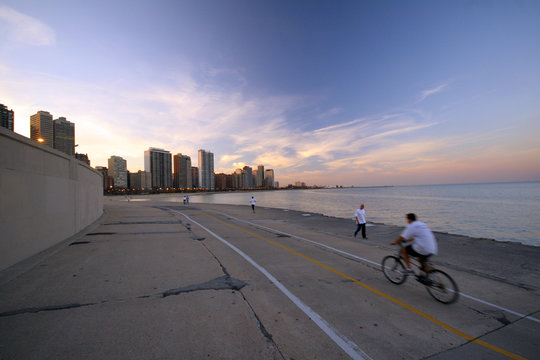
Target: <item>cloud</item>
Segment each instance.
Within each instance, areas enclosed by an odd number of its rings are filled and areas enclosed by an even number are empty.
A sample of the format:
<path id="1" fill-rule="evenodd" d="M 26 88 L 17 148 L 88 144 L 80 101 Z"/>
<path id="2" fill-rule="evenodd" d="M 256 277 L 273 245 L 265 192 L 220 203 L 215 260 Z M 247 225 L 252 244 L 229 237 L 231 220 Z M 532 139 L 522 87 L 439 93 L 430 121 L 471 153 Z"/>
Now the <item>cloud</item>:
<path id="1" fill-rule="evenodd" d="M 4 32 L 7 36 L 13 40 L 30 45 L 39 46 L 45 46 L 55 44 L 55 34 L 54 30 L 42 22 L 34 18 L 19 12 L 11 8 L 4 6 L 0 6 L 0 31 Z"/>
<path id="2" fill-rule="evenodd" d="M 289 115 L 312 103 L 306 97 L 298 94 L 260 97 L 247 97 L 240 88 L 209 86 L 189 74 L 171 74 L 164 78 L 110 81 L 106 84 L 88 83 L 46 74 L 17 71 L 0 63 L 0 97 L 16 114 L 16 132 L 23 127 L 27 130 L 29 116 L 39 110 L 50 111 L 54 117 L 65 116 L 76 124 L 76 139 L 79 152 L 88 153 L 93 165 L 104 165 L 111 155 L 123 156 L 128 162 L 128 169 L 135 171 L 143 169 L 143 152 L 150 146 L 164 148 L 174 154 L 178 152 L 191 156 L 193 166 L 197 166 L 197 150 L 202 148 L 215 152 L 215 171 L 230 173 L 244 165 L 255 166 L 259 164 L 275 170 L 277 180 L 284 184 L 299 180 L 311 183 L 328 184 L 338 183 L 338 179 L 350 178 L 350 184 L 377 183 L 376 179 L 393 179 L 402 174 L 418 174 L 423 170 L 433 172 L 451 165 L 455 169 L 469 166 L 465 159 L 485 159 L 507 151 L 508 131 L 493 129 L 489 132 L 441 137 L 436 134 L 438 121 L 432 119 L 430 114 L 414 111 L 391 112 L 333 123 L 308 132 Z M 529 144 L 520 150 L 523 154 L 538 154 L 539 150 Z M 483 144 L 497 144 L 497 147 L 484 147 Z"/>
<path id="3" fill-rule="evenodd" d="M 435 88 L 422 91 L 417 101 L 416 102 L 418 103 L 423 101 L 428 97 L 432 95 L 436 94 L 444 90 L 444 89 L 450 84 L 446 83 L 435 87 Z"/>

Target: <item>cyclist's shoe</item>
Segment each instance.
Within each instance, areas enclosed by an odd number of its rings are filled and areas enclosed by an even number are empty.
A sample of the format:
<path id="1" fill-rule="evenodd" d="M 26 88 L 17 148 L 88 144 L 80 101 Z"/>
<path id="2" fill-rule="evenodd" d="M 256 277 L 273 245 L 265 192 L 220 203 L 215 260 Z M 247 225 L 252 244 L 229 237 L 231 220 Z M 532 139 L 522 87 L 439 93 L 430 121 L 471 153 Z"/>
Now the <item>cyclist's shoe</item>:
<path id="1" fill-rule="evenodd" d="M 417 280 L 421 283 L 425 285 L 429 286 L 433 285 L 433 281 L 425 276 L 423 275 L 421 275 L 417 277 Z"/>

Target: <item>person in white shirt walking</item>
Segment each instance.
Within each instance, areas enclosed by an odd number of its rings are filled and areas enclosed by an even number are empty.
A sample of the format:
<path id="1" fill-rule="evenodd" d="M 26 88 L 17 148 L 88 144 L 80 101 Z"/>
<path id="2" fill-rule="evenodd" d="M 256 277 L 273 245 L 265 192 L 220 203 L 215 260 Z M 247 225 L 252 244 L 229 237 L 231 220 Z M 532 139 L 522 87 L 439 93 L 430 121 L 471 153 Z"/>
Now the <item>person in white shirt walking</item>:
<path id="1" fill-rule="evenodd" d="M 361 204 L 359 209 L 356 210 L 355 215 L 357 226 L 355 233 L 354 232 L 354 236 L 355 238 L 357 234 L 361 229 L 362 233 L 362 237 L 363 239 L 367 239 L 366 232 L 366 213 L 364 208 L 364 204 Z"/>
<path id="2" fill-rule="evenodd" d="M 409 224 L 398 238 L 390 244 L 394 245 L 401 242 L 412 242 L 411 244 L 401 249 L 403 257 L 405 261 L 408 273 L 413 273 L 410 264 L 409 256 L 417 257 L 422 265 L 422 269 L 425 273 L 429 270 L 426 261 L 429 256 L 433 255 L 437 255 L 438 251 L 437 243 L 434 235 L 426 224 L 417 220 L 415 214 L 410 213 L 405 216 Z"/>
<path id="3" fill-rule="evenodd" d="M 255 213 L 255 207 L 256 201 L 253 196 L 252 196 L 250 200 L 250 202 L 252 209 L 253 213 Z"/>

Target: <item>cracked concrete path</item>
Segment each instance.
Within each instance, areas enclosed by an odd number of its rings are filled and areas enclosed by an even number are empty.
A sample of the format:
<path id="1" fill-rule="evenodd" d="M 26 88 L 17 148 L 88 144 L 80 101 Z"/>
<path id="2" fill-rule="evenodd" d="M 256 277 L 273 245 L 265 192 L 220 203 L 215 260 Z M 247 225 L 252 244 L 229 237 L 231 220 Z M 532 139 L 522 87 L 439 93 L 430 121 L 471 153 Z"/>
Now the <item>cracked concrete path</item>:
<path id="1" fill-rule="evenodd" d="M 177 218 L 157 209 L 140 207 L 108 206 L 105 224 L 42 261 L 37 266 L 0 286 L 0 359 L 214 359 L 283 359 L 266 332 L 261 330 L 261 324 L 239 291 L 246 283 L 230 276 L 214 257 Z"/>
<path id="2" fill-rule="evenodd" d="M 396 237 L 401 228 L 383 225 L 369 227 L 369 240 L 360 241 L 349 236 L 354 227 L 347 220 L 261 207 L 253 215 L 249 207 L 200 204 L 188 206 L 158 201 L 152 200 L 128 203 L 119 198 L 106 198 L 107 217 L 100 226 L 0 287 L 0 359 L 313 359 L 349 359 L 343 349 L 273 283 L 237 252 L 199 226 L 204 226 L 246 254 L 359 349 L 356 358 L 447 359 L 505 359 L 509 356 L 465 339 L 417 312 L 433 316 L 436 320 L 524 358 L 534 358 L 539 352 L 539 323 L 462 296 L 458 303 L 448 306 L 435 302 L 420 284 L 410 280 L 401 286 L 392 285 L 383 277 L 378 264 L 382 257 L 396 251 L 387 244 Z M 446 253 L 437 259 L 437 265 L 452 274 L 463 292 L 538 319 L 540 314 L 537 249 L 490 244 L 444 234 L 439 242 Z M 364 284 L 415 309 L 411 310 L 359 284 Z M 345 254 L 359 255 L 373 264 Z M 299 238 L 311 239 L 319 244 L 307 242 Z"/>

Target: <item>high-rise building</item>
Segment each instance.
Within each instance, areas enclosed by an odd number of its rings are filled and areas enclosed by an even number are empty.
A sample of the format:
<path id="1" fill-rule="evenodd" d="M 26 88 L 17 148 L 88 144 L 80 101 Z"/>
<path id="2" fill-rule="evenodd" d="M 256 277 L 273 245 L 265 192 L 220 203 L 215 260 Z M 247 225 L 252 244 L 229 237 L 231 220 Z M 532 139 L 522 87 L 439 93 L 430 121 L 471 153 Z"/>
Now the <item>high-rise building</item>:
<path id="1" fill-rule="evenodd" d="M 126 188 L 128 183 L 127 172 L 127 164 L 126 160 L 119 156 L 111 156 L 108 160 L 108 175 L 114 179 L 114 186 L 117 188 Z"/>
<path id="2" fill-rule="evenodd" d="M 152 183 L 153 188 L 172 188 L 172 160 L 170 152 L 162 149 L 150 147 L 144 154 L 145 156 L 145 171 L 151 173 Z"/>
<path id="3" fill-rule="evenodd" d="M 258 165 L 255 177 L 255 186 L 258 187 L 263 187 L 264 185 L 264 174 L 265 176 L 264 170 L 264 166 L 262 165 Z"/>
<path id="4" fill-rule="evenodd" d="M 176 188 L 181 188 L 185 189 L 187 188 L 191 188 L 193 184 L 192 185 L 191 158 L 188 156 L 180 153 L 173 156 L 173 186 Z"/>
<path id="5" fill-rule="evenodd" d="M 243 173 L 242 169 L 236 169 L 234 173 L 233 174 L 233 187 L 237 189 L 245 188 L 244 187 L 243 177 Z"/>
<path id="6" fill-rule="evenodd" d="M 14 131 L 14 111 L 12 110 L 8 110 L 8 109 L 5 105 L 1 104 L 0 105 L 0 126 L 8 129 L 12 131 Z"/>
<path id="7" fill-rule="evenodd" d="M 223 190 L 227 188 L 227 175 L 223 173 L 218 173 L 220 174 L 215 174 L 215 186 L 216 190 Z"/>
<path id="8" fill-rule="evenodd" d="M 43 111 L 39 111 L 30 117 L 30 131 L 31 139 L 39 142 L 54 148 L 54 137 L 53 120 L 53 116 L 49 112 Z"/>
<path id="9" fill-rule="evenodd" d="M 108 168 L 106 167 L 100 166 L 96 166 L 95 169 L 102 174 L 103 180 L 103 189 L 106 190 L 114 187 L 114 181 L 112 177 L 108 175 Z"/>
<path id="10" fill-rule="evenodd" d="M 198 188 L 199 186 L 198 172 L 198 168 L 193 166 L 191 167 L 192 181 L 192 188 Z"/>
<path id="11" fill-rule="evenodd" d="M 273 188 L 274 186 L 274 170 L 272 169 L 268 169 L 263 173 L 265 174 L 264 178 L 264 182 L 266 187 Z"/>
<path id="12" fill-rule="evenodd" d="M 199 170 L 199 187 L 204 189 L 211 190 L 215 189 L 214 181 L 214 155 L 212 152 L 200 149 L 198 152 Z"/>
<path id="13" fill-rule="evenodd" d="M 65 117 L 60 117 L 53 121 L 54 148 L 59 150 L 71 156 L 74 156 L 75 140 L 75 124 L 71 122 L 67 121 Z"/>
<path id="14" fill-rule="evenodd" d="M 129 173 L 130 184 L 130 188 L 138 190 L 142 190 L 149 189 L 152 187 L 151 180 L 151 174 L 148 172 L 142 171 L 140 170 L 136 173 Z"/>
<path id="15" fill-rule="evenodd" d="M 249 189 L 253 188 L 254 183 L 253 179 L 252 168 L 248 166 L 244 166 L 243 170 L 242 171 L 243 184 L 243 188 L 247 188 Z"/>

